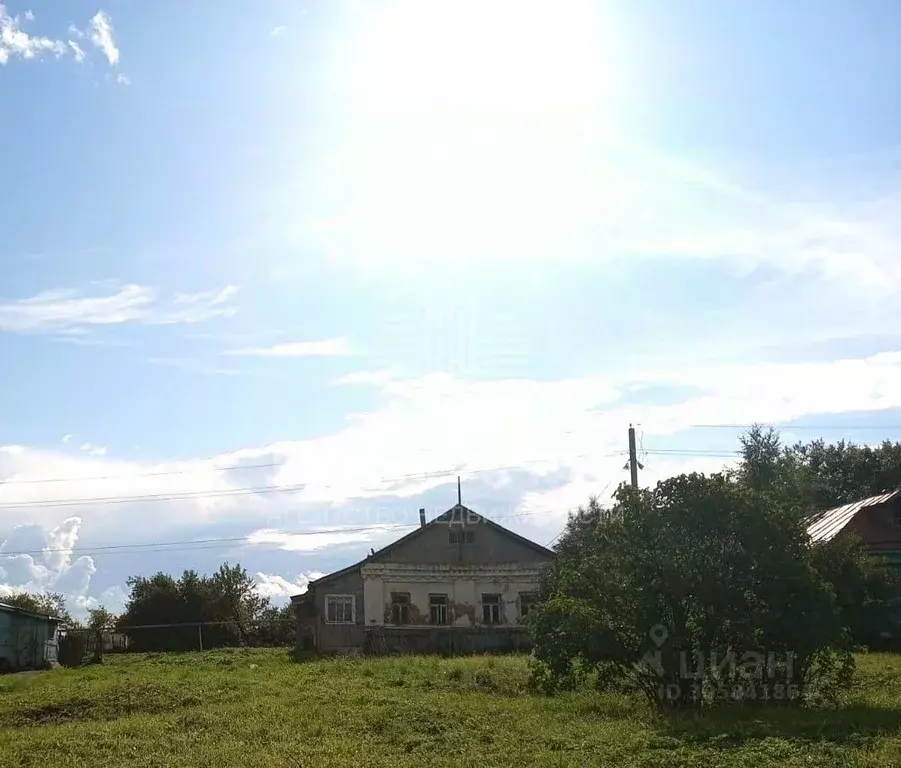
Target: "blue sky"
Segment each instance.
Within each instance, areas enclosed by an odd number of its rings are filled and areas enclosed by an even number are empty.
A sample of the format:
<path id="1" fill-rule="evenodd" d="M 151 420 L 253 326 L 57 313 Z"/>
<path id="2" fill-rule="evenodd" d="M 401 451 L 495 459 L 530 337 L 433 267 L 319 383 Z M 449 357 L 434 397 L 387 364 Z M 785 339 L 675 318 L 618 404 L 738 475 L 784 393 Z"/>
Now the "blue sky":
<path id="1" fill-rule="evenodd" d="M 127 575 L 241 561 L 275 599 L 302 588 L 307 574 L 338 568 L 398 535 L 424 505 L 434 515 L 455 501 L 453 471 L 461 471 L 469 504 L 543 544 L 560 530 L 568 509 L 622 482 L 626 426 L 639 423 L 648 483 L 685 469 L 714 470 L 728 461 L 744 423 L 779 423 L 787 439 L 901 439 L 899 208 L 901 54 L 894 41 L 901 10 L 888 0 L 869 3 L 866 15 L 838 0 L 724 5 L 716 2 L 491 2 L 304 0 L 203 4 L 6 0 L 0 4 L 0 168 L 0 475 L 0 589 L 61 589 L 80 610 L 100 601 L 119 609 Z M 233 542 L 111 551 L 100 547 L 220 539 Z"/>

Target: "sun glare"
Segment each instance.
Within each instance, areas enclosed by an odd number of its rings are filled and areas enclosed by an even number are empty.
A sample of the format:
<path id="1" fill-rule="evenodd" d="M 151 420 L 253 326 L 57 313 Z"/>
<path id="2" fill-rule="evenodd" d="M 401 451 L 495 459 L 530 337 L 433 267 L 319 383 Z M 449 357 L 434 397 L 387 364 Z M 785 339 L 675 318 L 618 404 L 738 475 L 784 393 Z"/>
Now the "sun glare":
<path id="1" fill-rule="evenodd" d="M 600 68 L 603 50 L 598 0 L 564 0 L 555 3 L 530 0 L 462 0 L 439 2 L 435 0 L 397 0 L 377 10 L 356 49 L 353 100 L 379 110 L 412 110 L 435 106 L 442 109 L 579 107 L 594 104 L 601 98 L 610 73 Z"/>
<path id="2" fill-rule="evenodd" d="M 343 140 L 332 167 L 323 175 L 341 211 L 341 255 L 373 264 L 520 258 L 543 258 L 565 246 L 564 238 L 578 239 L 599 210 L 608 210 L 623 193 L 607 171 L 602 148 L 613 124 L 610 69 L 601 65 L 608 58 L 597 0 L 562 0 L 558 3 L 502 0 L 397 0 L 371 9 L 362 24 L 359 19 L 342 48 L 336 106 L 343 114 Z"/>

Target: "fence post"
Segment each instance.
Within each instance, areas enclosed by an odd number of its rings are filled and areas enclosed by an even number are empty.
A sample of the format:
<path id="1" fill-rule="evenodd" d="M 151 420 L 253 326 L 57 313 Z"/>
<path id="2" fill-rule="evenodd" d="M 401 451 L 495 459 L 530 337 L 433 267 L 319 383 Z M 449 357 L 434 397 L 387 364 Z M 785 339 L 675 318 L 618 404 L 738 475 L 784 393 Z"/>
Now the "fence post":
<path id="1" fill-rule="evenodd" d="M 198 633 L 199 649 L 202 653 L 203 649 L 202 625 L 203 623 L 198 623 Z"/>

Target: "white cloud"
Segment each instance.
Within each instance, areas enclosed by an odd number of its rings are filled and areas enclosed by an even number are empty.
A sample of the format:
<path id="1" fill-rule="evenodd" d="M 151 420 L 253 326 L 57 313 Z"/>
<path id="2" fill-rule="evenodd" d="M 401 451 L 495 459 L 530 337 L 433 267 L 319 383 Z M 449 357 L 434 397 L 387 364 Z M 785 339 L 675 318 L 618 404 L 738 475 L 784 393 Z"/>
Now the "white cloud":
<path id="1" fill-rule="evenodd" d="M 322 577 L 324 573 L 316 571 L 310 571 L 298 575 L 293 582 L 277 574 L 270 574 L 258 572 L 255 576 L 256 591 L 260 596 L 278 600 L 305 593 L 310 582 Z"/>
<path id="2" fill-rule="evenodd" d="M 118 84 L 127 86 L 131 84 L 130 78 L 124 74 L 120 73 L 117 77 L 117 82 Z"/>
<path id="3" fill-rule="evenodd" d="M 66 46 L 64 42 L 43 36 L 32 36 L 21 29 L 19 17 L 10 15 L 5 5 L 0 2 L 0 65 L 8 63 L 11 58 L 18 57 L 27 60 L 37 58 L 44 54 L 49 53 L 59 57 L 65 54 Z M 30 19 L 26 12 L 26 20 L 33 21 L 33 13 Z"/>
<path id="4" fill-rule="evenodd" d="M 320 356 L 344 356 L 350 354 L 350 346 L 344 337 L 324 340 L 303 342 L 292 342 L 282 343 L 267 347 L 248 348 L 232 350 L 225 354 L 239 356 L 266 357 L 297 357 Z"/>
<path id="5" fill-rule="evenodd" d="M 82 62 L 86 58 L 86 54 L 84 50 L 75 42 L 70 40 L 68 43 L 73 52 L 76 62 Z"/>
<path id="6" fill-rule="evenodd" d="M 15 446 L 0 447 L 0 509 L 15 509 L 16 520 L 29 524 L 10 537 L 5 551 L 58 549 L 62 552 L 0 558 L 4 584 L 47 589 L 54 586 L 98 598 L 89 588 L 96 580 L 92 557 L 76 559 L 75 535 L 107 536 L 116 544 L 251 534 L 233 547 L 252 557 L 303 557 L 307 567 L 334 550 L 346 550 L 348 562 L 372 546 L 381 546 L 416 524 L 416 508 L 454 502 L 431 493 L 460 472 L 465 490 L 477 485 L 481 493 L 472 506 L 544 544 L 559 530 L 568 511 L 595 493 L 608 493 L 629 476 L 623 468 L 628 423 L 643 424 L 643 445 L 652 451 L 665 437 L 682 434 L 693 424 L 773 423 L 813 415 L 901 408 L 901 350 L 860 358 L 800 364 L 676 366 L 617 375 L 550 380 L 463 381 L 445 373 L 386 382 L 378 409 L 350 417 L 345 427 L 329 435 L 250 448 L 209 459 L 150 462 Z M 639 478 L 648 484 L 673 472 L 718 469 L 729 458 L 649 455 Z M 172 502 L 136 499 L 140 496 L 204 493 L 228 494 L 243 488 L 290 487 L 306 484 L 300 492 L 197 496 Z M 642 400 L 639 385 L 653 385 L 657 392 L 670 386 L 682 393 L 664 405 Z M 73 508 L 42 505 L 100 498 L 134 499 L 112 504 L 90 502 L 78 505 L 78 527 L 68 516 Z M 253 566 L 264 573 L 285 572 L 284 566 Z M 68 482 L 38 483 L 26 481 L 66 477 Z M 187 565 L 198 556 L 186 551 L 179 555 Z M 264 588 L 274 593 L 278 585 L 272 580 Z"/>
<path id="7" fill-rule="evenodd" d="M 66 434 L 61 438 L 61 442 L 65 444 L 70 442 L 73 439 L 74 435 L 72 434 Z"/>
<path id="8" fill-rule="evenodd" d="M 372 541 L 381 534 L 390 531 L 404 531 L 396 526 L 386 525 L 371 525 L 365 530 L 355 529 L 343 531 L 339 528 L 326 531 L 311 533 L 289 533 L 271 529 L 264 529 L 253 532 L 248 538 L 248 544 L 252 546 L 276 545 L 282 550 L 294 552 L 314 552 L 326 549 L 349 544 Z"/>
<path id="9" fill-rule="evenodd" d="M 72 40 L 65 40 L 39 35 L 32 35 L 22 30 L 20 17 L 11 15 L 4 3 L 0 2 L 0 65 L 7 64 L 11 59 L 16 57 L 27 60 L 40 58 L 43 54 L 50 54 L 58 58 L 71 54 L 77 63 L 84 61 L 87 54 L 81 46 Z M 92 18 L 90 41 L 102 51 L 111 65 L 115 65 L 119 59 L 119 50 L 114 43 L 111 18 L 101 10 Z M 85 33 L 73 24 L 69 24 L 68 33 L 79 41 L 85 38 Z M 29 10 L 23 14 L 24 21 L 31 22 L 35 21 L 35 14 Z"/>
<path id="10" fill-rule="evenodd" d="M 98 446 L 88 442 L 83 443 L 79 449 L 91 456 L 101 457 L 107 455 L 107 448 L 103 446 Z"/>
<path id="11" fill-rule="evenodd" d="M 92 44 L 101 50 L 111 65 L 116 65 L 120 58 L 120 52 L 114 41 L 114 32 L 111 19 L 105 12 L 100 11 L 91 19 L 91 40 Z"/>
<path id="12" fill-rule="evenodd" d="M 202 360 L 194 358 L 156 358 L 147 358 L 148 364 L 172 368 L 191 373 L 219 376 L 257 376 L 259 372 L 247 369 L 226 367 L 207 363 Z"/>
<path id="13" fill-rule="evenodd" d="M 183 293 L 176 295 L 172 306 L 149 321 L 158 324 L 189 323 L 198 323 L 217 317 L 228 317 L 233 316 L 238 312 L 237 308 L 232 302 L 239 290 L 235 285 L 228 285 L 218 290 L 192 293 Z"/>
<path id="14" fill-rule="evenodd" d="M 280 25 L 272 29 L 270 34 L 273 36 L 279 36 L 283 34 L 287 31 L 288 27 L 284 25 Z"/>
<path id="15" fill-rule="evenodd" d="M 198 323 L 218 317 L 233 316 L 237 310 L 231 301 L 238 289 L 232 285 L 217 291 L 177 295 L 171 302 L 161 301 L 152 288 L 135 284 L 127 284 L 110 293 L 98 295 L 90 295 L 79 289 L 59 289 L 43 292 L 29 298 L 0 303 L 0 331 L 20 333 L 81 333 L 88 326 L 114 325 L 132 322 L 148 324 Z"/>
<path id="16" fill-rule="evenodd" d="M 72 559 L 82 523 L 81 517 L 70 517 L 48 531 L 36 524 L 18 525 L 6 540 L 0 542 L 0 562 L 2 569 L 0 588 L 0 596 L 26 591 L 32 593 L 60 592 L 72 598 L 86 594 L 96 569 L 93 559 L 87 555 Z"/>
<path id="17" fill-rule="evenodd" d="M 364 385 L 381 386 L 397 378 L 397 374 L 388 369 L 372 371 L 364 371 L 352 372 L 344 375 L 335 380 L 335 384 L 340 386 L 347 385 Z"/>

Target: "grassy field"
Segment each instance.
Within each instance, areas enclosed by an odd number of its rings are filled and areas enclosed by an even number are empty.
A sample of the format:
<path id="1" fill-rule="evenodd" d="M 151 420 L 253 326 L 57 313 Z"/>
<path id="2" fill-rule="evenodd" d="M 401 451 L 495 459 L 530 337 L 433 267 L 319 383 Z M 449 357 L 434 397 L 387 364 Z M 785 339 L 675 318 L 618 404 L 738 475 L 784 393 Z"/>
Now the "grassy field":
<path id="1" fill-rule="evenodd" d="M 121 766 L 275 766 L 293 768 L 304 766 L 700 766 L 901 766 L 901 655 L 859 656 L 859 682 L 842 707 L 834 711 L 724 712 L 667 719 L 654 715 L 639 698 L 587 691 L 547 699 L 526 693 L 527 666 L 524 657 L 445 659 L 426 657 L 293 663 L 285 651 L 259 650 L 109 657 L 102 666 L 0 677 L 0 766 L 108 767 Z"/>

